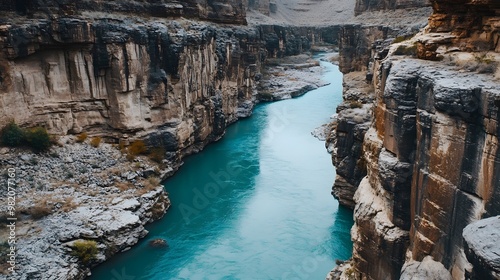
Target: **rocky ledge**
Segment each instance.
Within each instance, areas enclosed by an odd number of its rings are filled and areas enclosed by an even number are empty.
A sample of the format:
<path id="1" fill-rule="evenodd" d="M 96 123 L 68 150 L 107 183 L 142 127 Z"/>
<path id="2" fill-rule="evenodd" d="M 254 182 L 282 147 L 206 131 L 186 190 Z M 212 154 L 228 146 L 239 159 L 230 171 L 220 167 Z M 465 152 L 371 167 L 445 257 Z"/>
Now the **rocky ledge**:
<path id="1" fill-rule="evenodd" d="M 15 168 L 16 214 L 17 218 L 16 227 L 17 240 L 16 279 L 84 279 L 90 271 L 89 267 L 106 260 L 116 253 L 127 250 L 147 234 L 144 225 L 162 217 L 171 204 L 160 182 L 160 178 L 168 173 L 161 173 L 156 163 L 144 157 L 128 158 L 115 146 L 103 143 L 97 148 L 85 143 L 75 143 L 70 137 L 60 138 L 61 146 L 54 147 L 46 154 L 34 154 L 25 150 L 2 148 L 0 166 L 2 170 Z M 83 240 L 96 242 L 97 252 L 94 259 L 84 264 L 74 253 L 74 243 Z M 5 241 L 9 232 L 5 227 L 1 232 L 0 239 Z M 8 213 L 6 208 L 7 204 L 3 203 L 0 209 L 0 213 Z M 7 249 L 5 242 L 1 248 L 3 258 Z M 7 217 L 3 216 L 1 221 L 5 221 Z M 1 270 L 9 268 L 5 266 Z"/>
<path id="2" fill-rule="evenodd" d="M 465 252 L 467 258 L 473 266 L 473 268 L 467 272 L 469 279 L 482 279 L 487 280 L 500 278 L 500 245 L 498 241 L 500 237 L 500 216 L 496 216 L 478 221 L 470 224 L 464 229 L 463 233 Z"/>
<path id="3" fill-rule="evenodd" d="M 292 98 L 300 96 L 311 90 L 327 85 L 322 79 L 321 75 L 322 69 L 318 60 L 312 58 L 312 54 L 303 54 L 301 55 L 291 56 L 278 59 L 268 59 L 267 63 L 263 71 L 263 77 L 258 86 L 258 99 L 261 101 L 274 101 Z"/>

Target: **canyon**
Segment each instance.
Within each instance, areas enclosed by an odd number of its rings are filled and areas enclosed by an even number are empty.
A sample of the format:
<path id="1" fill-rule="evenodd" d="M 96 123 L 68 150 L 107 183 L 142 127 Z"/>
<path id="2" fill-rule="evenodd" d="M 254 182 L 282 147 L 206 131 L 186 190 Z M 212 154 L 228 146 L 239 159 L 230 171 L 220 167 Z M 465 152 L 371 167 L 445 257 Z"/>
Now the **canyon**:
<path id="1" fill-rule="evenodd" d="M 73 143 L 75 135 L 83 133 L 104 139 L 106 155 L 111 158 L 120 156 L 111 144 L 129 144 L 140 139 L 149 148 L 161 148 L 164 153 L 163 170 L 157 170 L 148 158 L 130 163 L 125 160 L 94 167 L 105 173 L 110 164 L 122 170 L 139 169 L 104 181 L 108 198 L 116 200 L 101 213 L 125 212 L 112 227 L 104 224 L 96 210 L 101 201 L 94 201 L 90 210 L 78 207 L 66 214 L 51 215 L 36 224 L 45 229 L 60 223 L 71 224 L 72 233 L 56 241 L 45 232 L 43 242 L 57 242 L 50 252 L 54 258 L 31 270 L 21 267 L 21 279 L 42 279 L 45 267 L 56 263 L 53 275 L 72 275 L 73 279 L 84 279 L 89 268 L 78 266 L 67 250 L 73 241 L 88 237 L 97 240 L 107 253 L 99 255 L 99 263 L 116 253 L 128 249 L 147 233 L 143 227 L 145 223 L 161 218 L 171 203 L 157 181 L 139 197 L 112 197 L 115 182 L 125 182 L 140 191 L 152 173 L 161 180 L 173 174 L 188 155 L 201 151 L 207 144 L 221 139 L 230 124 L 249 116 L 262 95 L 259 87 L 270 61 L 304 53 L 324 44 L 337 47 L 339 68 L 344 74 L 344 102 L 338 106 L 336 119 L 328 126 L 327 146 L 337 173 L 332 192 L 343 206 L 354 209 L 354 225 L 350 233 L 354 244 L 352 259 L 337 266 L 327 277 L 331 279 L 415 279 L 424 275 L 429 279 L 497 279 L 500 274 L 495 246 L 488 237 L 498 228 L 500 171 L 498 150 L 500 93 L 498 63 L 500 56 L 499 4 L 492 0 L 477 1 L 463 0 L 402 1 L 398 0 L 350 1 L 253 1 L 206 0 L 190 1 L 63 1 L 13 0 L 0 3 L 0 124 L 14 121 L 22 127 L 42 126 L 68 143 Z M 24 153 L 16 150 L 2 150 L 2 166 L 14 165 L 20 169 L 34 158 L 43 161 L 37 154 L 23 160 L 10 158 Z M 93 234 L 79 224 L 72 224 L 72 215 L 96 221 Z M 73 153 L 79 159 L 86 148 L 77 144 L 77 148 L 54 147 L 59 154 Z M 83 173 L 71 183 L 96 188 Z M 42 244 L 33 226 L 28 244 Z M 22 180 L 17 182 L 27 193 L 36 187 Z M 132 237 L 124 243 L 116 236 L 121 232 Z M 36 245 L 37 255 L 47 250 L 48 246 Z M 74 194 L 71 184 L 61 199 Z M 44 169 L 61 168 L 55 160 Z M 308 84 L 297 89 L 300 94 L 308 90 Z"/>

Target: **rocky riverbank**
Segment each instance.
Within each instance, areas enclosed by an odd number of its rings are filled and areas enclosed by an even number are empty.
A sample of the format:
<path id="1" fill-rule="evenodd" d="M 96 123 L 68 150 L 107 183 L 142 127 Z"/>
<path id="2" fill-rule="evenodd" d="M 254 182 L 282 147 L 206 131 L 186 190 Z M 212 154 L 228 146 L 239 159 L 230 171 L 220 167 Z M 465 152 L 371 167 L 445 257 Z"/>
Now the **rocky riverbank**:
<path id="1" fill-rule="evenodd" d="M 142 155 L 132 159 L 120 151 L 116 145 L 104 144 L 94 147 L 88 142 L 76 143 L 74 137 L 63 137 L 59 139 L 60 146 L 53 146 L 49 152 L 42 154 L 35 154 L 23 149 L 1 148 L 0 168 L 4 171 L 15 168 L 15 199 L 17 252 L 15 265 L 16 279 L 84 279 L 89 272 L 89 266 L 102 262 L 119 252 L 127 250 L 147 234 L 143 226 L 162 217 L 171 204 L 160 182 L 160 178 L 167 175 L 171 170 L 162 171 L 155 162 Z M 83 265 L 78 257 L 72 254 L 73 244 L 80 240 L 91 240 L 96 242 L 98 250 L 91 262 Z M 8 211 L 5 204 L 1 204 L 2 221 L 6 221 Z M 2 228 L 0 239 L 7 240 L 8 231 Z M 2 261 L 4 272 L 10 266 Z M 3 246 L 2 257 L 7 248 Z"/>
<path id="2" fill-rule="evenodd" d="M 57 138 L 57 143 L 46 153 L 38 154 L 22 148 L 1 148 L 0 168 L 4 170 L 15 169 L 16 213 L 17 220 L 16 225 L 17 250 L 16 269 L 18 279 L 61 279 L 67 277 L 74 279 L 84 279 L 90 272 L 89 267 L 107 260 L 115 254 L 127 250 L 147 235 L 146 224 L 161 218 L 170 206 L 168 195 L 160 184 L 162 180 L 172 175 L 179 168 L 179 162 L 164 159 L 160 164 L 145 156 L 140 155 L 131 157 L 126 148 L 116 144 L 101 143 L 96 146 L 91 139 L 78 140 L 79 136 L 65 136 Z M 279 81 L 288 84 L 281 92 L 280 99 L 293 97 L 296 90 L 312 83 L 309 87 L 317 87 L 322 85 L 320 81 L 321 67 L 311 61 L 308 55 L 288 59 L 285 66 L 275 65 L 267 68 L 270 73 L 277 73 L 285 67 L 291 68 L 287 73 L 308 78 L 298 82 L 292 75 L 284 77 Z M 75 241 L 96 241 L 98 251 L 92 261 L 83 265 L 78 257 L 73 254 Z M 9 231 L 1 230 L 0 240 L 7 240 Z M 0 213 L 8 213 L 7 204 L 0 206 Z M 6 262 L 2 269 L 5 274 L 9 266 Z M 1 221 L 6 221 L 8 216 L 4 214 Z M 8 247 L 2 245 L 1 249 L 7 252 Z"/>

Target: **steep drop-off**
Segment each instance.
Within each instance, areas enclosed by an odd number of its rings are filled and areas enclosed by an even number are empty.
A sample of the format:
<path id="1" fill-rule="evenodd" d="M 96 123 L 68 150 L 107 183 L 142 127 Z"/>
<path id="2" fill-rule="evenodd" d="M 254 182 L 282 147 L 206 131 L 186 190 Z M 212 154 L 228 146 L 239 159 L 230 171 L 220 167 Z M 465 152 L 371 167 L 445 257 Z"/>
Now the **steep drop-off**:
<path id="1" fill-rule="evenodd" d="M 373 86 L 373 120 L 361 143 L 355 146 L 362 151 L 355 169 L 347 169 L 348 179 L 356 184 L 365 165 L 367 174 L 358 185 L 351 185 L 351 191 L 342 193 L 349 196 L 355 188 L 355 225 L 351 232 L 354 243 L 353 260 L 342 266 L 343 272 L 336 275 L 366 279 L 412 279 L 426 274 L 427 279 L 494 279 L 498 268 L 493 265 L 497 260 L 482 249 L 481 245 L 468 241 L 466 255 L 462 232 L 467 225 L 479 219 L 499 215 L 500 165 L 498 149 L 500 87 L 495 77 L 498 67 L 497 40 L 499 32 L 495 24 L 498 20 L 498 5 L 492 1 L 463 1 L 459 3 L 448 1 L 433 1 L 434 12 L 429 21 L 429 28 L 415 37 L 393 45 L 379 48 L 373 55 L 373 76 L 367 75 Z M 356 135 L 355 126 L 345 129 L 337 127 L 337 155 L 355 150 L 343 144 L 342 135 Z"/>

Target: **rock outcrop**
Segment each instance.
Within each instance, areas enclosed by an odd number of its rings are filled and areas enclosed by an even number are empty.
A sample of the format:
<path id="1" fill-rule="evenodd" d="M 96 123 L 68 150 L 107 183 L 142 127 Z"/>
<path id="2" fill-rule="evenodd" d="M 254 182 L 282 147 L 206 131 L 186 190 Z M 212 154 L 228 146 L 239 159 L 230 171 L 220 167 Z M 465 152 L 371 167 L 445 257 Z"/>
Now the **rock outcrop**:
<path id="1" fill-rule="evenodd" d="M 183 17 L 210 21 L 215 22 L 244 24 L 246 21 L 246 0 L 186 0 L 182 1 L 150 0 L 141 1 L 85 0 L 78 1 L 62 0 L 7 0 L 0 2 L 0 11 L 12 11 L 22 15 L 27 15 L 32 16 L 40 12 L 47 14 L 66 16 L 73 16 L 83 11 L 96 12 L 121 13 L 144 17 L 150 16 L 163 18 L 178 17 Z"/>
<path id="2" fill-rule="evenodd" d="M 355 15 L 358 15 L 364 12 L 369 11 L 389 10 L 409 8 L 424 7 L 429 6 L 430 2 L 427 0 L 369 0 L 356 0 L 355 10 Z"/>
<path id="3" fill-rule="evenodd" d="M 463 246 L 462 231 L 471 222 L 499 214 L 500 166 L 498 153 L 500 88 L 496 79 L 499 55 L 495 52 L 497 31 L 491 23 L 499 20 L 491 13 L 497 8 L 492 1 L 463 1 L 469 5 L 467 9 L 449 1 L 433 1 L 434 11 L 429 28 L 415 37 L 394 45 L 372 62 L 374 97 L 373 121 L 363 140 L 363 154 L 367 175 L 360 183 L 355 195 L 355 225 L 351 231 L 354 243 L 353 260 L 340 275 L 366 279 L 412 279 L 422 275 L 451 279 L 494 279 L 496 270 L 480 251 L 483 245 L 470 243 L 471 229 L 464 234 L 467 245 Z M 474 49 L 484 51 L 471 53 Z M 484 274 L 491 278 L 481 278 Z M 457 25 L 450 23 L 460 21 Z"/>
<path id="4" fill-rule="evenodd" d="M 61 135 L 84 132 L 104 137 L 115 142 L 126 134 L 133 134 L 137 137 L 145 138 L 150 145 L 160 146 L 177 157 L 195 151 L 207 143 L 221 137 L 226 126 L 240 117 L 249 116 L 254 103 L 255 89 L 254 77 L 260 70 L 261 61 L 265 56 L 258 29 L 238 26 L 218 26 L 185 20 L 165 21 L 143 18 L 130 19 L 126 14 L 115 13 L 111 15 L 100 14 L 95 17 L 85 11 L 77 15 L 35 19 L 17 16 L 16 22 L 1 25 L 0 53 L 1 69 L 1 99 L 0 122 L 5 123 L 13 119 L 22 126 L 43 125 L 51 133 Z"/>
<path id="5" fill-rule="evenodd" d="M 374 96 L 374 87 L 372 83 L 374 61 L 385 58 L 389 52 L 388 47 L 395 37 L 402 38 L 409 37 L 421 27 L 418 23 L 409 23 L 407 27 L 402 29 L 380 26 L 346 25 L 341 27 L 339 38 L 339 68 L 344 74 L 343 91 L 343 103 L 337 107 L 337 118 L 333 124 L 334 128 L 326 140 L 326 145 L 335 147 L 332 151 L 332 161 L 336 168 L 336 177 L 332 192 L 335 198 L 343 205 L 354 209 L 354 194 L 359 184 L 366 174 L 366 165 L 363 156 L 363 140 L 372 120 L 372 111 Z"/>
<path id="6" fill-rule="evenodd" d="M 472 223 L 465 227 L 463 232 L 465 252 L 467 258 L 473 266 L 472 270 L 468 272 L 467 279 L 500 279 L 500 248 L 498 242 L 500 235 L 500 216 L 496 216 Z"/>

